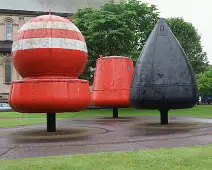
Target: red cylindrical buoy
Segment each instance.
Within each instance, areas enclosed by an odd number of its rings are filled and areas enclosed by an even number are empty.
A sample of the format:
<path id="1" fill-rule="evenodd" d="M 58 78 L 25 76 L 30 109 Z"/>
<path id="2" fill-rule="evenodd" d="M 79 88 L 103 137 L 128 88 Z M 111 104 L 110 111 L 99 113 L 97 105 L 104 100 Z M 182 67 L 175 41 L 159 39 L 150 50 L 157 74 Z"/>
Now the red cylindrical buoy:
<path id="1" fill-rule="evenodd" d="M 36 113 L 51 113 L 68 112 L 72 111 L 75 112 L 87 109 L 90 103 L 90 95 L 89 84 L 86 80 L 72 79 L 69 80 L 65 79 L 27 79 L 23 80 L 17 81 L 12 84 L 12 92 L 10 97 L 11 103 L 11 107 L 15 110 L 19 112 Z"/>
<path id="2" fill-rule="evenodd" d="M 92 104 L 97 107 L 123 108 L 131 107 L 130 106 L 130 88 L 134 71 L 133 61 L 129 58 L 120 56 L 111 56 L 109 57 L 102 57 L 97 60 L 96 66 L 96 70 L 94 80 L 94 84 L 92 94 L 91 96 Z"/>
<path id="3" fill-rule="evenodd" d="M 31 20 L 21 27 L 17 39 L 14 41 L 12 49 L 12 61 L 18 73 L 22 76 L 23 80 L 13 82 L 11 90 L 9 102 L 13 110 L 24 113 L 50 113 L 48 114 L 56 113 L 81 111 L 89 107 L 90 103 L 90 91 L 89 82 L 85 80 L 81 80 L 77 79 L 82 73 L 85 68 L 87 61 L 88 61 L 87 48 L 84 37 L 79 30 L 73 23 L 66 19 L 55 15 L 42 15 Z"/>

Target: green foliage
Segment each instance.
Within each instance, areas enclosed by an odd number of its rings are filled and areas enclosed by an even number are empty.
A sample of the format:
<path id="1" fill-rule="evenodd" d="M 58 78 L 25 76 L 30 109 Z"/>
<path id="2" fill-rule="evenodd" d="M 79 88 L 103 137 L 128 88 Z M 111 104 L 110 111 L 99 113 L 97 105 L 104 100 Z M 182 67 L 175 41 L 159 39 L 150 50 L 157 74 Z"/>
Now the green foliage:
<path id="1" fill-rule="evenodd" d="M 90 72 L 90 67 L 95 68 L 96 62 L 100 55 L 107 56 L 112 56 L 114 55 L 131 57 L 135 63 L 142 50 L 144 45 L 156 23 L 158 19 L 159 15 L 156 6 L 147 4 L 136 0 L 125 0 L 119 4 L 109 3 L 102 6 L 101 10 L 97 10 L 90 8 L 82 9 L 77 12 L 73 17 L 73 21 L 76 25 L 81 31 L 85 37 L 88 48 L 89 60 L 87 67 L 83 74 L 81 78 L 90 79 L 90 75 L 94 75 L 94 72 Z M 194 26 L 190 23 L 185 21 L 181 18 L 168 18 L 167 21 L 171 29 L 181 44 L 187 55 L 194 70 L 196 75 L 202 72 L 204 72 L 207 66 L 207 55 L 203 50 L 201 44 L 201 37 L 198 33 Z"/>
<path id="2" fill-rule="evenodd" d="M 205 96 L 210 95 L 212 95 L 212 69 L 211 69 L 206 72 L 200 75 L 199 74 L 198 84 L 199 92 L 200 94 Z"/>
<path id="3" fill-rule="evenodd" d="M 85 37 L 89 52 L 89 59 L 88 68 L 90 67 L 94 68 L 97 60 L 100 55 L 107 56 L 112 56 L 114 55 L 131 57 L 135 61 L 136 61 L 146 41 L 154 26 L 158 19 L 158 14 L 157 10 L 154 5 L 150 7 L 146 4 L 140 2 L 136 0 L 127 0 L 129 1 L 124 1 L 119 4 L 108 3 L 102 6 L 101 10 L 96 10 L 89 8 L 79 10 L 73 17 L 74 21 L 76 25 L 81 31 Z M 83 78 L 86 78 L 90 76 L 89 69 L 83 74 Z"/>
<path id="4" fill-rule="evenodd" d="M 202 46 L 201 45 L 201 37 L 198 33 L 198 32 L 192 24 L 188 22 L 184 21 L 184 19 L 182 18 L 170 18 L 166 20 L 171 29 L 174 34 L 180 43 L 189 59 L 195 73 L 198 74 L 199 74 L 205 71 L 207 67 L 208 66 L 207 55 L 203 50 Z"/>

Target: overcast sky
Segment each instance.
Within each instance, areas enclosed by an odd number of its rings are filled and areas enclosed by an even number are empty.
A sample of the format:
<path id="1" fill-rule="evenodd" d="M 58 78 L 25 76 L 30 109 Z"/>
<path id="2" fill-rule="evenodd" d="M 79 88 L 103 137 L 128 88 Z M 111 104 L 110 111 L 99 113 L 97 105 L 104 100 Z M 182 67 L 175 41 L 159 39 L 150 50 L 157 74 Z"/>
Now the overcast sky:
<path id="1" fill-rule="evenodd" d="M 202 36 L 202 45 L 204 46 L 204 50 L 207 52 L 209 61 L 212 65 L 212 8 L 211 10 L 212 1 L 210 0 L 142 0 L 142 2 L 144 2 L 157 5 L 158 8 L 161 13 L 161 17 L 167 18 L 168 17 L 182 17 L 187 21 L 191 22 L 199 32 Z"/>

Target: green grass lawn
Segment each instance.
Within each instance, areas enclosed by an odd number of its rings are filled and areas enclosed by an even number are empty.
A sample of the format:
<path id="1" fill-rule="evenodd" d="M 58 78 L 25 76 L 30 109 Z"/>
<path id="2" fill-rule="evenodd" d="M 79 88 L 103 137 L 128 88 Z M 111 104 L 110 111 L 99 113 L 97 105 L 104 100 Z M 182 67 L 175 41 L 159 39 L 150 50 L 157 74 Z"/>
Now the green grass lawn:
<path id="1" fill-rule="evenodd" d="M 35 124 L 42 124 L 46 122 L 46 114 L 25 114 L 14 112 L 0 112 L 0 128 L 4 128 L 21 126 L 25 126 Z M 170 116 L 183 116 L 187 117 L 204 118 L 212 118 L 212 105 L 205 105 L 201 106 L 197 106 L 191 109 L 181 110 L 171 110 L 169 113 Z M 111 117 L 112 115 L 112 110 L 86 110 L 86 111 L 74 113 L 71 113 L 57 114 L 57 119 L 60 118 L 60 119 L 69 118 L 85 118 L 97 116 L 106 116 Z M 123 117 L 128 116 L 159 116 L 159 112 L 156 110 L 146 110 L 126 109 L 119 109 L 119 116 Z M 16 119 L 18 118 L 31 118 L 29 119 Z"/>
<path id="2" fill-rule="evenodd" d="M 186 148 L 170 149 L 162 149 L 146 151 L 139 151 L 128 153 L 108 153 L 98 154 L 84 155 L 80 155 L 61 157 L 54 157 L 27 159 L 22 160 L 2 161 L 0 163 L 0 169 L 3 170 L 53 170 L 73 170 L 77 169 L 82 170 L 128 170 L 133 169 L 142 170 L 140 169 L 169 170 L 167 169 L 174 170 L 176 169 L 181 170 L 206 170 L 206 169 L 210 170 L 212 166 L 212 145 L 207 146 L 195 147 Z"/>
<path id="3" fill-rule="evenodd" d="M 171 110 L 169 113 L 170 116 L 183 116 L 187 117 L 206 118 L 212 118 L 212 105 L 204 105 L 200 106 L 197 106 L 191 109 L 179 110 Z M 111 117 L 112 115 L 112 110 L 88 110 L 81 112 L 67 113 L 61 114 L 57 114 L 57 118 L 85 118 L 97 116 L 107 116 Z M 155 110 L 145 110 L 127 109 L 119 109 L 119 116 L 159 116 L 159 111 Z M 14 112 L 0 112 L 0 119 L 5 118 L 46 118 L 46 114 L 25 114 Z"/>
<path id="4" fill-rule="evenodd" d="M 37 119 L 31 119 L 27 120 L 19 119 L 3 119 L 5 120 L 1 119 L 0 122 L 0 128 L 10 128 L 22 126 L 28 126 L 36 124 L 42 124 L 46 122 L 46 120 L 42 118 L 43 119 L 39 119 L 39 118 Z"/>

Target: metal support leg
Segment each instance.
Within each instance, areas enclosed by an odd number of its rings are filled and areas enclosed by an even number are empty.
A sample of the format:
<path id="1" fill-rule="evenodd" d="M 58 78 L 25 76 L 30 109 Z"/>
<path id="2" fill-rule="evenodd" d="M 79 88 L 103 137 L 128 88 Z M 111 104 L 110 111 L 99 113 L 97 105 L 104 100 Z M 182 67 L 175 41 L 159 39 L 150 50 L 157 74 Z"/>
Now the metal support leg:
<path id="1" fill-rule="evenodd" d="M 168 125 L 168 110 L 166 109 L 160 109 L 162 110 L 158 110 L 160 111 L 160 115 L 161 125 Z"/>
<path id="2" fill-rule="evenodd" d="M 56 132 L 56 114 L 54 113 L 47 113 L 47 132 Z"/>
<path id="3" fill-rule="evenodd" d="M 113 118 L 118 118 L 118 108 L 113 108 Z"/>

